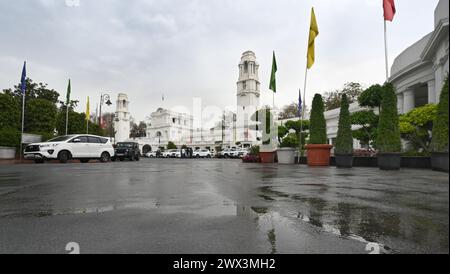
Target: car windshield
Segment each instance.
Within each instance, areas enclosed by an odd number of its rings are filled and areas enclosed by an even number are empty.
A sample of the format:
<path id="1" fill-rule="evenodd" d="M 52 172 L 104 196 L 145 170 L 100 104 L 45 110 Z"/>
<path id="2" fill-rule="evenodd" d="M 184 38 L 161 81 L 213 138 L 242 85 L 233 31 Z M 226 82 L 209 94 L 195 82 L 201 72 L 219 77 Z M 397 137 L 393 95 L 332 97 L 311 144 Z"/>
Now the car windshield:
<path id="1" fill-rule="evenodd" d="M 133 146 L 133 144 L 131 143 L 118 143 L 117 146 L 120 147 L 132 148 Z"/>
<path id="2" fill-rule="evenodd" d="M 60 136 L 55 138 L 54 138 L 47 141 L 48 142 L 63 142 L 68 140 L 74 136 Z"/>

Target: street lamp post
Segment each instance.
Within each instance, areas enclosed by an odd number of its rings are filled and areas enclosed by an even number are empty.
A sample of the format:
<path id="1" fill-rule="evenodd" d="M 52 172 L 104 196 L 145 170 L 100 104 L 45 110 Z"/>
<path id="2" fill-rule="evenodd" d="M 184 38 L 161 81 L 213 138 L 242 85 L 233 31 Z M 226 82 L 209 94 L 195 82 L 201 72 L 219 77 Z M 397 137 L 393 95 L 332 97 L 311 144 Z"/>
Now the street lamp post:
<path id="1" fill-rule="evenodd" d="M 110 95 L 106 94 L 102 94 L 101 97 L 100 101 L 99 120 L 100 127 L 102 127 L 103 118 L 102 115 L 102 108 L 103 104 L 107 104 L 105 105 L 110 106 L 112 105 L 112 103 L 110 99 L 111 98 Z"/>

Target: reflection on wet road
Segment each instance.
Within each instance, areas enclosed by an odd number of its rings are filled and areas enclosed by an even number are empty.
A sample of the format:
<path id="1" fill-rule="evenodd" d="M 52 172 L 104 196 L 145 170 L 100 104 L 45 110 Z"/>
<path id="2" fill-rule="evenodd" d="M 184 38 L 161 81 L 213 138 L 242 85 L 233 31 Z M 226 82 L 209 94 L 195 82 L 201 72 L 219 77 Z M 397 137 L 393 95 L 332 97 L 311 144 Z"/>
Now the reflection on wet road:
<path id="1" fill-rule="evenodd" d="M 65 242 L 79 242 L 86 253 L 329 253 L 366 253 L 367 243 L 376 243 L 383 253 L 448 253 L 449 201 L 449 180 L 446 174 L 424 170 L 405 170 L 394 172 L 383 172 L 376 169 L 357 168 L 350 170 L 339 170 L 335 168 L 311 168 L 295 166 L 245 164 L 231 160 L 145 160 L 138 163 L 48 165 L 0 166 L 0 253 L 64 253 Z"/>

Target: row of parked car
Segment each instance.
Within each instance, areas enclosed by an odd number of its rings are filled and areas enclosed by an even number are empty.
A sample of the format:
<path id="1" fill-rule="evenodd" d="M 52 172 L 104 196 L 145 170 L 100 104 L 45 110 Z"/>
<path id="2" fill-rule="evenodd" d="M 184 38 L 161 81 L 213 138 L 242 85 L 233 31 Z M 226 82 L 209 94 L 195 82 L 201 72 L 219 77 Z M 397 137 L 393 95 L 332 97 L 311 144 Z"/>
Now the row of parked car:
<path id="1" fill-rule="evenodd" d="M 70 160 L 79 160 L 83 163 L 87 163 L 91 160 L 99 160 L 102 162 L 132 160 L 130 161 L 139 161 L 141 156 L 140 149 L 138 143 L 132 142 L 124 142 L 113 145 L 108 138 L 92 135 L 85 134 L 81 135 L 70 135 L 57 137 L 46 142 L 27 145 L 24 151 L 24 158 L 33 160 L 37 163 L 44 163 L 45 161 L 58 160 L 62 163 L 66 163 Z M 241 158 L 247 156 L 249 152 L 247 149 L 230 148 L 221 151 L 214 155 L 207 149 L 199 149 L 194 151 L 190 149 L 174 149 L 161 152 L 149 152 L 143 156 L 151 158 L 182 158 L 186 157 L 193 158 Z"/>
<path id="2" fill-rule="evenodd" d="M 247 156 L 250 150 L 246 149 L 229 148 L 221 151 L 214 155 L 210 150 L 206 149 L 200 149 L 190 152 L 189 150 L 179 149 L 174 149 L 163 151 L 149 152 L 145 154 L 145 157 L 152 158 L 211 158 L 241 158 Z"/>

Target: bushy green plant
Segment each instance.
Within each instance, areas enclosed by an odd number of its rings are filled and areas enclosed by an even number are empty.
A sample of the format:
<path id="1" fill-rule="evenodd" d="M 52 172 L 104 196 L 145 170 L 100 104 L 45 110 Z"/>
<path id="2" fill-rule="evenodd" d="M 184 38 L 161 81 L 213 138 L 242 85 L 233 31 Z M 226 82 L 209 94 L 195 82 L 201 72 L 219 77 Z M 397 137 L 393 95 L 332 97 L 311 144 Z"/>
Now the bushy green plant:
<path id="1" fill-rule="evenodd" d="M 310 137 L 309 144 L 327 144 L 326 121 L 324 115 L 324 103 L 321 94 L 316 94 L 313 100 L 310 121 Z"/>
<path id="2" fill-rule="evenodd" d="M 433 122 L 437 116 L 437 105 L 429 104 L 424 106 L 416 108 L 405 114 L 400 116 L 399 121 L 401 136 L 404 140 L 407 140 L 412 151 L 421 151 L 428 152 L 430 151 L 431 135 L 431 131 L 433 127 Z"/>
<path id="3" fill-rule="evenodd" d="M 285 148 L 295 148 L 299 146 L 298 135 L 297 137 L 295 133 L 291 133 L 284 137 L 281 143 L 280 147 Z"/>
<path id="4" fill-rule="evenodd" d="M 167 147 L 168 150 L 173 149 L 177 149 L 177 146 L 171 141 L 169 141 Z"/>
<path id="5" fill-rule="evenodd" d="M 258 156 L 260 152 L 260 147 L 258 146 L 253 146 L 250 148 L 250 152 L 249 154 L 253 156 Z"/>
<path id="6" fill-rule="evenodd" d="M 336 142 L 335 153 L 340 154 L 353 154 L 353 141 L 352 130 L 351 119 L 349 109 L 349 102 L 347 98 L 347 95 L 343 94 L 341 100 L 341 106 L 339 120 L 337 138 Z"/>
<path id="7" fill-rule="evenodd" d="M 20 128 L 20 124 L 21 110 L 18 101 L 15 97 L 10 94 L 0 93 L 0 129 L 7 128 Z"/>
<path id="8" fill-rule="evenodd" d="M 7 147 L 12 147 L 19 148 L 20 144 L 21 136 L 21 132 L 18 130 L 14 128 L 4 128 L 0 130 L 0 146 Z"/>
<path id="9" fill-rule="evenodd" d="M 390 83 L 386 83 L 383 87 L 384 90 L 381 103 L 381 109 L 379 118 L 377 142 L 377 147 L 380 153 L 394 153 L 401 152 L 401 140 L 399 126 L 399 119 L 397 105 L 397 97 L 395 93 L 393 85 Z"/>
<path id="10" fill-rule="evenodd" d="M 432 134 L 432 142 L 431 147 L 433 152 L 448 152 L 449 150 L 449 94 L 448 75 L 447 77 L 444 86 L 441 92 L 436 119 L 435 118 Z"/>

